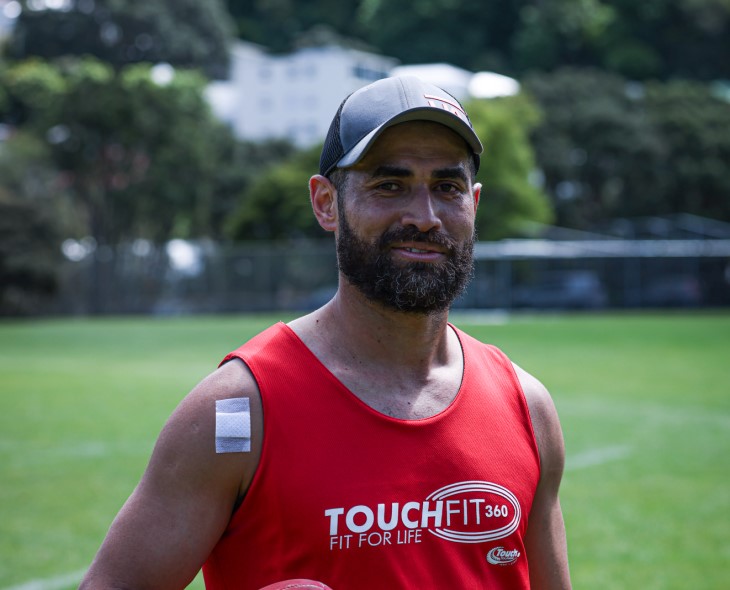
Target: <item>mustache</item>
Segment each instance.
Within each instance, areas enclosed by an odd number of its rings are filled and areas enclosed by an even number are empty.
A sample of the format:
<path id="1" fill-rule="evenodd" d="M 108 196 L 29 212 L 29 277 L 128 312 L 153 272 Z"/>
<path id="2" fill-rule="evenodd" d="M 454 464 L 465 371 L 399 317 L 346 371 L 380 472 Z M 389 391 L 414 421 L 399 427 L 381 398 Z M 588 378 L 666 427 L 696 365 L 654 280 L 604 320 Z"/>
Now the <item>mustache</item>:
<path id="1" fill-rule="evenodd" d="M 410 241 L 428 243 L 446 248 L 452 253 L 457 247 L 456 241 L 436 229 L 426 232 L 422 232 L 414 227 L 404 227 L 386 231 L 381 236 L 378 243 L 380 250 L 384 251 L 392 242 Z"/>

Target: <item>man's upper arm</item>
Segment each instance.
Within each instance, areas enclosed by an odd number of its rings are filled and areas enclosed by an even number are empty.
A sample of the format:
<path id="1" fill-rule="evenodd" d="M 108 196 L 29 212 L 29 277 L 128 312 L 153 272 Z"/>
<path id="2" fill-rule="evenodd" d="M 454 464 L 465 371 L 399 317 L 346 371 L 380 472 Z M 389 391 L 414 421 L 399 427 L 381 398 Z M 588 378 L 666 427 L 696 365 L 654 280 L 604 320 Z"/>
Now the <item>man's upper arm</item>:
<path id="1" fill-rule="evenodd" d="M 515 366 L 521 384 L 526 397 L 540 454 L 541 474 L 529 518 L 525 541 L 530 573 L 531 587 L 537 590 L 565 590 L 571 587 L 568 564 L 565 528 L 558 493 L 564 467 L 565 452 L 562 432 L 556 409 L 548 392 L 540 382 L 520 368 Z"/>
<path id="2" fill-rule="evenodd" d="M 115 519 L 82 585 L 84 589 L 120 587 L 140 589 L 184 588 L 194 577 L 224 530 L 238 501 L 243 494 L 257 466 L 262 437 L 261 404 L 255 382 L 243 363 L 235 361 L 225 365 L 206 379 L 191 392 L 173 413 L 160 434 L 148 466 L 140 482 Z M 251 431 L 251 452 L 216 453 L 215 442 L 215 400 L 246 396 L 250 401 Z"/>

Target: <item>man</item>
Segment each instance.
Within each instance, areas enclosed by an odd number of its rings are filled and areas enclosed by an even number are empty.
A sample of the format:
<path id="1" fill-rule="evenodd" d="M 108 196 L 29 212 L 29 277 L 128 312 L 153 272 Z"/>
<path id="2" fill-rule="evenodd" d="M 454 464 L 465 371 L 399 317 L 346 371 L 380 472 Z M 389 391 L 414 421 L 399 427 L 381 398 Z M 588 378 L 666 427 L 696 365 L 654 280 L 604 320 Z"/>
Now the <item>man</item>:
<path id="1" fill-rule="evenodd" d="M 562 434 L 554 406 L 545 388 L 494 348 L 477 342 L 448 323 L 448 307 L 471 277 L 475 214 L 481 186 L 473 182 L 482 148 L 460 103 L 442 90 L 413 78 L 387 78 L 357 91 L 342 103 L 325 142 L 319 173 L 309 181 L 313 211 L 322 228 L 335 234 L 340 276 L 338 292 L 327 305 L 286 325 L 273 326 L 234 352 L 180 404 L 161 433 L 146 474 L 114 522 L 82 586 L 86 588 L 183 588 L 202 567 L 209 588 L 259 588 L 285 579 L 312 578 L 337 590 L 384 589 L 570 588 L 566 544 L 558 491 L 564 460 Z"/>

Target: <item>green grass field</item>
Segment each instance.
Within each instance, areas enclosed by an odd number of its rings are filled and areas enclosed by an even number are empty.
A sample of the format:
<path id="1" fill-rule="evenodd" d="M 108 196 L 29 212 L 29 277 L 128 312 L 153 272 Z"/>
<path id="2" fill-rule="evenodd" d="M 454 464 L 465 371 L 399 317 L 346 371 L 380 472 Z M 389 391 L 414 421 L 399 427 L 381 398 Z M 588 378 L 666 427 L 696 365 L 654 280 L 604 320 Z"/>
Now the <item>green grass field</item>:
<path id="1" fill-rule="evenodd" d="M 500 346 L 519 364 L 540 378 L 552 392 L 564 426 L 568 459 L 562 492 L 574 588 L 580 589 L 717 589 L 730 587 L 730 314 L 724 313 L 539 316 L 453 316 L 453 321 L 476 337 Z M 160 428 L 176 403 L 232 349 L 278 318 L 233 316 L 174 319 L 145 318 L 0 322 L 0 589 L 49 590 L 75 587 L 99 545 L 110 522 L 139 479 Z M 199 578 L 192 586 L 203 588 Z"/>

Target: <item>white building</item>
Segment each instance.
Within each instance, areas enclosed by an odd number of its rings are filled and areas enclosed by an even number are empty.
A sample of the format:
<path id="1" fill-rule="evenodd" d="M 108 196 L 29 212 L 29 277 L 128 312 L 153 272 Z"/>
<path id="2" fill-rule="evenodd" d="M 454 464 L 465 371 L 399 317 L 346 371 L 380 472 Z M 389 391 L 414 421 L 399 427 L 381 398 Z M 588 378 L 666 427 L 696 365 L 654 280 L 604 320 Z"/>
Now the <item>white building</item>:
<path id="1" fill-rule="evenodd" d="M 413 75 L 445 89 L 462 101 L 472 98 L 489 98 L 519 93 L 520 85 L 515 79 L 488 72 L 475 73 L 447 64 L 399 65 L 396 59 L 334 44 L 307 48 L 285 55 L 273 55 L 261 46 L 239 41 L 232 48 L 230 80 L 210 84 L 206 94 L 216 115 L 229 124 L 238 138 L 253 141 L 285 137 L 300 147 L 307 147 L 323 140 L 340 103 L 349 94 L 368 83 L 393 75 Z"/>
<path id="2" fill-rule="evenodd" d="M 0 0 L 0 42 L 11 33 L 16 20 L 22 11 L 22 7 L 19 1 L 15 0 Z"/>
<path id="3" fill-rule="evenodd" d="M 404 65 L 393 68 L 391 75 L 410 75 L 418 77 L 444 89 L 461 101 L 465 101 L 474 98 L 495 98 L 503 96 L 511 96 L 519 93 L 520 85 L 517 80 L 503 75 L 491 72 L 483 72 L 473 73 L 467 70 L 445 63 L 436 63 L 432 64 Z"/>
<path id="4" fill-rule="evenodd" d="M 470 96 L 469 91 L 469 83 L 473 76 L 473 72 L 445 63 L 435 63 L 433 64 L 401 65 L 396 67 L 392 70 L 391 75 L 396 76 L 404 76 L 402 75 L 414 76 L 433 84 L 445 90 L 461 101 L 467 100 Z"/>
<path id="5" fill-rule="evenodd" d="M 395 59 L 350 48 L 332 45 L 302 49 L 287 55 L 272 55 L 263 48 L 249 43 L 237 42 L 232 51 L 230 81 L 211 83 L 207 92 L 214 111 L 220 118 L 230 124 L 237 137 L 254 141 L 272 138 L 287 138 L 302 147 L 312 145 L 325 137 L 331 121 L 344 97 L 368 83 L 388 76 L 397 63 Z"/>

